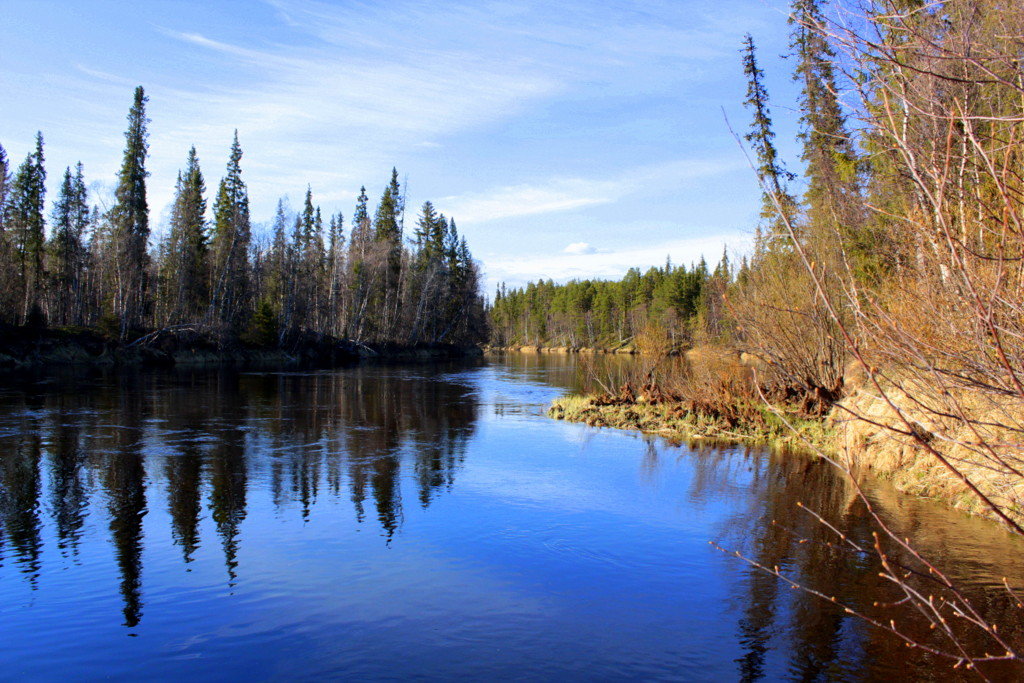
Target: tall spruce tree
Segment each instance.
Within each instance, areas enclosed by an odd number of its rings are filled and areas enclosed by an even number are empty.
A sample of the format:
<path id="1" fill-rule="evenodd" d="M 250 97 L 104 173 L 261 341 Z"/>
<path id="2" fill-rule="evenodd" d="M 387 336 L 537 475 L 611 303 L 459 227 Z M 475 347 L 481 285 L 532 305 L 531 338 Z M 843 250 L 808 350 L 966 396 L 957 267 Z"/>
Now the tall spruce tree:
<path id="1" fill-rule="evenodd" d="M 12 180 L 10 168 L 10 162 L 5 149 L 0 144 L 0 283 L 4 284 L 0 290 L 0 320 L 13 320 L 14 313 L 18 308 L 18 301 L 13 290 L 13 285 L 17 280 L 13 241 L 8 229 L 8 218 L 10 210 L 11 186 Z"/>
<path id="2" fill-rule="evenodd" d="M 374 222 L 374 239 L 382 249 L 384 257 L 384 269 L 378 290 L 374 294 L 374 320 L 378 326 L 377 333 L 384 338 L 390 337 L 397 319 L 400 297 L 402 246 L 402 233 L 401 220 L 403 199 L 398 181 L 397 170 L 393 168 L 390 182 L 383 193 L 376 212 Z"/>
<path id="3" fill-rule="evenodd" d="M 744 103 L 753 114 L 750 130 L 744 137 L 754 150 L 758 165 L 757 174 L 762 187 L 762 217 L 767 220 L 769 233 L 776 236 L 786 232 L 785 223 L 792 225 L 795 218 L 796 202 L 788 190 L 788 183 L 796 177 L 786 170 L 775 148 L 768 93 L 764 83 L 764 73 L 757 64 L 755 44 L 751 35 L 747 33 L 744 38 L 743 67 L 748 80 L 747 94 Z"/>
<path id="4" fill-rule="evenodd" d="M 343 284 L 345 259 L 344 254 L 345 243 L 343 214 L 339 211 L 336 215 L 332 215 L 330 221 L 329 236 L 327 256 L 328 261 L 327 268 L 328 289 L 327 310 L 330 323 L 329 333 L 335 336 L 341 336 L 345 327 L 344 302 L 343 296 L 344 292 Z"/>
<path id="5" fill-rule="evenodd" d="M 20 313 L 15 319 L 25 323 L 31 313 L 39 314 L 43 291 L 45 223 L 44 212 L 46 175 L 42 133 L 38 132 L 34 151 L 28 154 L 16 173 L 12 183 L 8 221 L 11 245 L 17 272 L 16 290 Z"/>
<path id="6" fill-rule="evenodd" d="M 292 247 L 287 235 L 287 219 L 284 199 L 279 199 L 272 225 L 272 238 L 266 273 L 263 299 L 267 301 L 283 329 L 289 330 L 293 323 L 293 303 L 294 295 L 292 282 L 294 278 L 291 253 Z"/>
<path id="7" fill-rule="evenodd" d="M 369 290 L 371 282 L 366 262 L 369 247 L 372 239 L 371 232 L 371 223 L 368 210 L 368 199 L 365 186 L 361 186 L 353 216 L 349 249 L 348 266 L 350 270 L 349 285 L 350 289 L 351 313 L 348 317 L 348 335 L 358 340 L 363 341 L 370 294 Z"/>
<path id="8" fill-rule="evenodd" d="M 125 133 L 126 145 L 115 194 L 115 202 L 109 213 L 115 261 L 114 270 L 113 314 L 119 321 L 121 339 L 126 338 L 131 330 L 142 327 L 148 303 L 147 251 L 149 232 L 146 179 L 149 175 L 145 168 L 148 154 L 148 119 L 144 110 L 148 100 L 141 85 L 135 89 L 133 104 L 128 115 L 128 127 Z"/>
<path id="9" fill-rule="evenodd" d="M 51 275 L 50 309 L 53 322 L 63 325 L 82 323 L 84 318 L 84 285 L 86 258 L 85 235 L 90 219 L 90 212 L 82 165 L 79 161 L 73 175 L 69 166 L 65 171 L 52 216 L 53 233 L 49 246 L 49 256 L 52 264 Z"/>
<path id="10" fill-rule="evenodd" d="M 167 261 L 168 271 L 165 278 L 168 284 L 170 319 L 173 323 L 198 322 L 209 307 L 209 283 L 210 277 L 209 250 L 206 219 L 207 201 L 205 197 L 206 187 L 194 145 L 189 151 L 184 172 L 179 175 L 174 202 L 172 206 Z"/>
<path id="11" fill-rule="evenodd" d="M 236 129 L 233 140 L 225 176 L 221 181 L 214 205 L 214 226 L 212 243 L 214 284 L 211 305 L 211 311 L 223 341 L 237 335 L 244 321 L 249 294 L 248 251 L 251 239 L 251 229 L 247 188 L 241 176 L 240 162 L 243 154 Z"/>
<path id="12" fill-rule="evenodd" d="M 6 150 L 0 144 L 0 237 L 4 232 L 8 212 L 8 208 L 11 183 L 10 162 Z"/>
<path id="13" fill-rule="evenodd" d="M 803 143 L 802 158 L 806 165 L 807 189 L 805 195 L 808 229 L 827 241 L 840 236 L 854 251 L 856 266 L 865 266 L 870 245 L 865 241 L 858 159 L 840 102 L 833 64 L 836 56 L 825 35 L 825 20 L 818 0 L 794 0 L 789 20 L 792 27 L 791 44 L 797 64 L 793 79 L 801 84 L 801 129 L 799 135 Z"/>

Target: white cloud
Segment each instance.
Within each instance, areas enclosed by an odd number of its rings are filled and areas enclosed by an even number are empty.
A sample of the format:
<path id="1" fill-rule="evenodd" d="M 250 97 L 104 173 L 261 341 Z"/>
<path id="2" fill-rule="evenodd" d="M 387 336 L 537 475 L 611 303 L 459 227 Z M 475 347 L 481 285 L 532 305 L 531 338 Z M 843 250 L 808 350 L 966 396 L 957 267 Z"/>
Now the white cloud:
<path id="1" fill-rule="evenodd" d="M 447 212 L 465 224 L 485 222 L 498 219 L 565 211 L 611 202 L 617 198 L 618 189 L 612 182 L 577 179 L 554 179 L 543 185 L 521 185 L 501 187 L 476 196 L 448 197 L 438 202 Z"/>
<path id="2" fill-rule="evenodd" d="M 562 253 L 580 255 L 592 254 L 597 252 L 596 248 L 586 242 L 575 242 L 566 246 Z"/>

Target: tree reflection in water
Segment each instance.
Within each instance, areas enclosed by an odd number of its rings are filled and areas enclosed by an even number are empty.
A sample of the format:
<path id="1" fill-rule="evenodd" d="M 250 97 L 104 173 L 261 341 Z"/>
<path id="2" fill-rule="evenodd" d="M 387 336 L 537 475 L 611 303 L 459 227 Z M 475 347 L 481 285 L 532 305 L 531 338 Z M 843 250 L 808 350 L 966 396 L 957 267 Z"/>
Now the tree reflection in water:
<path id="1" fill-rule="evenodd" d="M 919 614 L 895 604 L 904 596 L 898 587 L 878 575 L 882 568 L 876 552 L 855 552 L 807 510 L 815 512 L 864 549 L 874 548 L 876 528 L 865 504 L 848 478 L 828 463 L 795 454 L 748 452 L 741 458 L 718 458 L 713 450 L 698 450 L 692 495 L 705 497 L 741 481 L 753 492 L 747 509 L 723 527 L 718 544 L 763 566 L 774 568 L 801 586 L 832 596 L 837 604 L 789 586 L 767 572 L 736 560 L 740 585 L 735 592 L 738 636 L 743 652 L 736 662 L 740 680 L 764 679 L 772 653 L 787 653 L 786 676 L 796 679 L 860 679 L 869 671 L 927 679 L 942 671 L 942 678 L 977 678 L 969 671 L 951 672 L 951 661 L 940 660 L 918 648 L 907 648 L 903 642 L 848 613 L 846 607 L 885 623 L 895 618 L 904 633 L 920 643 L 938 645 L 942 638 Z M 989 615 L 1013 615 L 1015 602 L 1000 587 L 1001 571 L 1017 570 L 1014 585 L 1024 585 L 1024 572 L 1015 556 L 1022 548 L 991 522 L 968 517 L 929 501 L 900 496 L 885 483 L 866 479 L 861 483 L 873 508 L 898 535 L 913 537 L 920 552 L 961 582 Z M 1021 674 L 1016 664 L 994 663 L 984 673 L 997 679 Z M 1024 625 L 1018 624 L 1014 633 L 1002 635 L 1012 642 L 1024 643 Z M 899 549 L 884 547 L 889 557 L 900 561 Z M 938 595 L 937 586 L 924 583 L 923 590 Z M 976 643 L 976 636 L 967 635 L 963 642 Z M 999 623 L 1016 624 L 1011 618 Z"/>
<path id="2" fill-rule="evenodd" d="M 234 586 L 244 568 L 238 564 L 251 475 L 266 475 L 273 502 L 281 511 L 297 504 L 303 519 L 309 520 L 323 491 L 340 497 L 347 483 L 358 523 L 366 522 L 364 505 L 369 495 L 383 537 L 389 542 L 403 524 L 401 478 L 403 467 L 415 473 L 416 499 L 423 508 L 452 485 L 474 427 L 478 408 L 476 394 L 460 383 L 426 381 L 411 372 L 356 368 L 344 373 L 304 374 L 241 374 L 228 372 L 170 376 L 127 373 L 98 381 L 76 379 L 74 388 L 59 392 L 35 390 L 33 383 L 3 396 L 0 412 L 7 416 L 0 432 L 0 564 L 9 556 L 33 584 L 38 580 L 46 514 L 50 515 L 60 552 L 75 553 L 88 517 L 104 515 L 119 574 L 125 626 L 135 627 L 142 617 L 142 559 L 147 501 L 166 501 L 172 536 L 188 566 L 200 544 L 201 520 L 208 514 L 220 539 L 228 584 Z"/>

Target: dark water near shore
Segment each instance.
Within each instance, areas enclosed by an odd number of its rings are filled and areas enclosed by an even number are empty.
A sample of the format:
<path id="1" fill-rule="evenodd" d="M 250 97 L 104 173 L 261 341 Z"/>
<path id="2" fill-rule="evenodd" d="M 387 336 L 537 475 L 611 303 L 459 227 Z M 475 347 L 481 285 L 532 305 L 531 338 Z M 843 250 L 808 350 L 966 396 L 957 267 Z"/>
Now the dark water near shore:
<path id="1" fill-rule="evenodd" d="M 126 374 L 22 380 L 0 383 L 0 680 L 127 678 L 211 680 L 348 678 L 675 680 L 951 678 L 947 668 L 827 604 L 710 547 L 713 540 L 887 620 L 901 612 L 872 604 L 894 598 L 872 555 L 836 552 L 820 544 L 831 533 L 798 508 L 798 501 L 821 512 L 848 534 L 870 544 L 871 527 L 864 505 L 828 465 L 741 448 L 685 448 L 640 435 L 556 422 L 543 417 L 548 402 L 574 385 L 572 357 L 516 355 L 458 365 L 351 368 L 317 373 Z M 870 499 L 895 528 L 961 581 L 991 615 L 1020 618 L 1001 588 L 1002 575 L 1024 586 L 1023 548 L 993 525 L 869 484 Z M 922 625 L 906 622 L 906 630 L 926 638 Z"/>

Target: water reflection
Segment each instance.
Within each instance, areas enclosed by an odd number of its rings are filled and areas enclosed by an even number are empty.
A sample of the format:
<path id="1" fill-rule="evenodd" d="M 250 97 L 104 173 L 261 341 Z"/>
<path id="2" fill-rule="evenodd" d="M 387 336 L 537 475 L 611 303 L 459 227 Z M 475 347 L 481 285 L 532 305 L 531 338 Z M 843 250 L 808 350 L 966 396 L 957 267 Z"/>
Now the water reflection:
<path id="1" fill-rule="evenodd" d="M 353 369 L 311 374 L 196 373 L 76 377 L 52 383 L 27 381 L 0 389 L 0 610 L 12 647 L 0 651 L 0 666 L 59 675 L 62 667 L 92 665 L 91 676 L 138 677 L 158 660 L 169 679 L 246 666 L 254 678 L 275 677 L 264 665 L 288 662 L 276 677 L 494 677 L 592 678 L 843 679 L 950 676 L 949 669 L 831 605 L 708 548 L 711 539 L 880 620 L 905 614 L 882 604 L 898 596 L 879 576 L 875 555 L 837 550 L 831 532 L 798 506 L 815 509 L 863 546 L 873 544 L 868 511 L 849 483 L 823 462 L 754 450 L 670 446 L 661 440 L 543 419 L 544 404 L 576 382 L 571 359 L 516 356 L 491 365 Z M 999 587 L 1004 570 L 1015 585 L 1024 585 L 1020 546 L 993 526 L 866 481 L 871 500 L 886 520 L 963 584 L 988 614 L 1012 627 L 1016 608 Z M 924 623 L 902 622 L 915 639 L 935 638 Z M 997 679 L 1021 672 L 992 669 Z M 125 634 L 144 635 L 127 648 Z"/>
<path id="2" fill-rule="evenodd" d="M 52 525 L 60 552 L 75 555 L 85 525 L 104 519 L 120 578 L 124 626 L 135 627 L 142 617 L 142 559 L 145 542 L 144 521 L 151 501 L 165 501 L 173 538 L 187 566 L 201 544 L 200 521 L 208 515 L 219 537 L 228 586 L 234 586 L 243 570 L 238 560 L 252 476 L 269 487 L 274 506 L 283 511 L 297 504 L 302 518 L 309 521 L 324 490 L 337 498 L 347 488 L 357 523 L 377 523 L 386 542 L 398 532 L 403 522 L 402 468 L 415 472 L 415 501 L 424 508 L 453 485 L 479 406 L 474 390 L 456 382 L 432 381 L 430 375 L 443 376 L 445 368 L 418 370 L 358 368 L 336 374 L 269 374 L 121 375 L 108 378 L 74 379 L 74 388 L 50 393 L 31 383 L 0 394 L 0 532 L 0 564 L 8 555 L 34 587 L 38 581 L 45 526 Z"/>
<path id="3" fill-rule="evenodd" d="M 739 679 L 755 680 L 778 677 L 780 668 L 787 679 L 852 679 L 905 676 L 916 679 L 975 679 L 975 673 L 950 671 L 950 662 L 913 647 L 847 613 L 848 608 L 887 624 L 895 618 L 902 632 L 916 642 L 950 651 L 952 645 L 912 610 L 897 605 L 904 593 L 878 573 L 883 570 L 874 548 L 877 525 L 852 482 L 826 462 L 793 455 L 746 452 L 743 458 L 699 458 L 698 470 L 719 470 L 699 477 L 705 482 L 736 482 L 737 474 L 721 472 L 721 463 L 740 464 L 755 495 L 748 500 L 749 505 L 730 519 L 720 537 L 723 544 L 765 567 L 775 567 L 799 585 L 835 598 L 837 605 L 802 590 L 794 590 L 766 572 L 737 561 L 734 567 L 739 571 L 735 607 L 741 615 L 736 626 L 743 653 L 736 660 Z M 1018 647 L 1024 646 L 1024 625 L 1019 622 L 1020 611 L 1002 587 L 1000 571 L 1009 572 L 1012 585 L 1024 586 L 1024 569 L 1018 561 L 1024 546 L 993 523 L 963 515 L 932 502 L 902 497 L 886 484 L 866 477 L 861 483 L 872 507 L 899 538 L 911 538 L 917 550 L 950 576 L 973 602 L 1010 632 L 1001 634 Z M 980 637 L 979 630 L 961 625 L 952 626 L 975 653 L 993 646 Z M 1000 679 L 1022 675 L 1020 665 L 988 664 L 985 673 Z M 892 561 L 919 566 L 882 534 L 879 542 Z M 937 583 L 911 579 L 910 583 L 925 594 L 941 595 Z M 838 531 L 869 552 L 857 552 L 840 541 Z M 813 510 L 836 528 L 831 529 L 806 511 Z"/>

